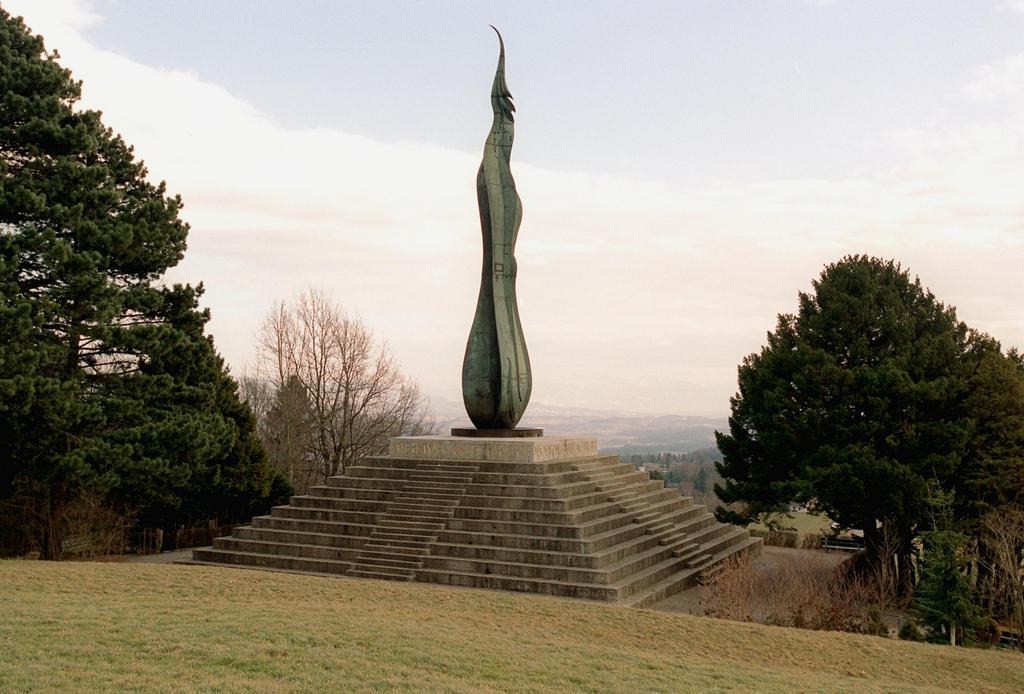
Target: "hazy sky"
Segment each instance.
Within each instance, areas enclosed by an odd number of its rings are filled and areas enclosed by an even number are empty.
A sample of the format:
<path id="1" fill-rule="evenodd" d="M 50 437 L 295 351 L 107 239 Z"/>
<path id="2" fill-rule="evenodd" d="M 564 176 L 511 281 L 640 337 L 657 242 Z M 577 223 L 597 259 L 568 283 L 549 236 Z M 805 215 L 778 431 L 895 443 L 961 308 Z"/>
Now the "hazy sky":
<path id="1" fill-rule="evenodd" d="M 84 102 L 135 147 L 155 178 L 183 196 L 192 229 L 186 258 L 170 277 L 206 284 L 212 335 L 237 374 L 253 361 L 253 334 L 271 303 L 312 285 L 329 290 L 386 339 L 404 367 L 429 394 L 459 400 L 461 359 L 479 284 L 480 240 L 474 178 L 490 120 L 489 90 L 498 48 L 488 23 L 501 27 L 507 44 L 507 77 L 518 108 L 513 167 L 525 209 L 518 248 L 520 309 L 533 363 L 535 402 L 605 409 L 716 415 L 726 413 L 740 359 L 760 347 L 777 314 L 795 309 L 797 295 L 826 264 L 855 251 L 899 259 L 970 325 L 990 332 L 1008 346 L 1024 345 L 1024 0 L 905 1 L 781 0 L 658 2 L 211 2 L 207 0 L 0 0 L 6 10 L 23 16 L 84 84 Z"/>

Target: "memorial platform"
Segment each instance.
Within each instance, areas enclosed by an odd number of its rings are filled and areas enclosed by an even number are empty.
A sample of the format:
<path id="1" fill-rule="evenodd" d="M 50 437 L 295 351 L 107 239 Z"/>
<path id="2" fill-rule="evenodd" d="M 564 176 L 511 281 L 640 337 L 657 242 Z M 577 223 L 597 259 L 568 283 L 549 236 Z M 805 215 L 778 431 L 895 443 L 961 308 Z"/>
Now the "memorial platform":
<path id="1" fill-rule="evenodd" d="M 744 529 L 717 522 L 708 509 L 611 455 L 598 455 L 596 439 L 552 437 L 516 438 L 472 438 L 445 436 L 392 438 L 388 455 L 369 458 L 279 508 L 194 553 L 192 562 L 531 592 L 617 602 L 645 607 L 690 585 L 735 553 L 760 551 L 761 543 Z"/>

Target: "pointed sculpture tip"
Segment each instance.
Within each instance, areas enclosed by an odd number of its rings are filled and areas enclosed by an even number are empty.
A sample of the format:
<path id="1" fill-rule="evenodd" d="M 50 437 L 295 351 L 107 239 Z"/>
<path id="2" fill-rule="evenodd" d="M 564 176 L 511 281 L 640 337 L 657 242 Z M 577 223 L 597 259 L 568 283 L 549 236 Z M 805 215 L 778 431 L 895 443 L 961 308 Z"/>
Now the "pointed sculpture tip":
<path id="1" fill-rule="evenodd" d="M 511 121 L 515 107 L 511 100 L 512 96 L 508 88 L 505 78 L 505 51 L 503 38 L 499 30 L 493 25 L 489 25 L 496 33 L 499 39 L 500 49 L 499 57 L 494 82 L 492 88 L 492 104 L 497 115 L 499 107 L 504 113 Z"/>
<path id="2" fill-rule="evenodd" d="M 496 33 L 499 39 L 500 48 L 500 52 L 501 56 L 504 56 L 504 45 L 502 36 L 497 28 L 493 25 L 489 25 Z"/>

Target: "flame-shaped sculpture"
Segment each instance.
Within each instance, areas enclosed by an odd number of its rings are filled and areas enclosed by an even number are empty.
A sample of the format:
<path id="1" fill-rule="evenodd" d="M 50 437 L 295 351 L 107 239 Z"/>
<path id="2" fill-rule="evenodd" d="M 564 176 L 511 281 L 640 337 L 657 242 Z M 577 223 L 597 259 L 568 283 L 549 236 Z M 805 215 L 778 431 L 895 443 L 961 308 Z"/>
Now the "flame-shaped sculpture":
<path id="1" fill-rule="evenodd" d="M 521 201 L 517 193 L 509 164 L 514 136 L 514 106 L 505 79 L 505 57 L 503 40 L 497 29 L 492 26 L 499 38 L 500 54 L 491 94 L 493 121 L 484 149 L 483 159 L 477 177 L 477 192 L 483 240 L 483 258 L 481 284 L 477 306 L 465 353 L 462 382 L 465 407 L 472 422 L 479 429 L 513 429 L 522 417 L 530 397 L 532 385 L 529 359 L 521 325 L 515 292 L 517 269 L 514 250 L 522 215 Z"/>

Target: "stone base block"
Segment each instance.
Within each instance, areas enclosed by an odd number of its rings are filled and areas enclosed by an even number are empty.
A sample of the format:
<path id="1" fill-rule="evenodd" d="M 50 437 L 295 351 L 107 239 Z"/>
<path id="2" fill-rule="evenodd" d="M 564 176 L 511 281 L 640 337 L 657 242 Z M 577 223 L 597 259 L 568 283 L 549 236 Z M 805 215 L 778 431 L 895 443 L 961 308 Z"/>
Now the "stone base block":
<path id="1" fill-rule="evenodd" d="M 388 454 L 393 457 L 427 460 L 480 461 L 498 461 L 514 463 L 531 462 L 548 462 L 560 460 L 597 456 L 597 442 L 595 438 L 543 437 L 513 439 L 507 438 L 470 438 L 438 435 L 434 436 L 412 436 L 391 438 Z"/>

